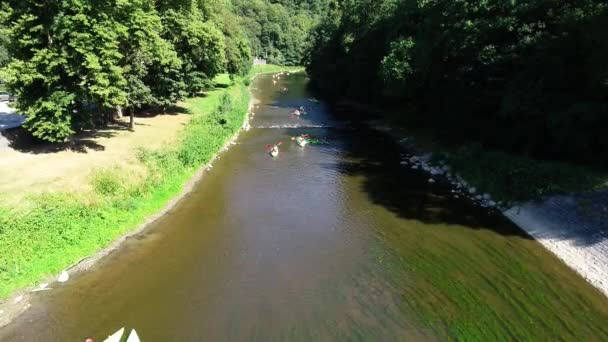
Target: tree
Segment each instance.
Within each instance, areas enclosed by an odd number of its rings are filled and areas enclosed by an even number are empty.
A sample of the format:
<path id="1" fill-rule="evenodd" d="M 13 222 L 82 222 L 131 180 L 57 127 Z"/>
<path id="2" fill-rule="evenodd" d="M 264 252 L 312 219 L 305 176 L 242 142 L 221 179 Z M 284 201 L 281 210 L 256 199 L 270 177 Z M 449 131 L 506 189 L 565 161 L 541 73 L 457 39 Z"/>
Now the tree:
<path id="1" fill-rule="evenodd" d="M 309 34 L 311 30 L 320 20 L 325 10 L 329 0 L 301 1 L 238 0 L 237 0 L 233 0 L 234 10 L 241 19 L 240 24 L 244 31 L 255 55 L 267 58 L 269 62 L 277 64 L 299 65 L 307 55 L 310 39 Z"/>
<path id="2" fill-rule="evenodd" d="M 126 95 L 123 89 L 125 81 L 118 63 L 122 57 L 118 50 L 119 42 L 117 28 L 121 25 L 106 15 L 108 8 L 115 4 L 102 1 L 65 0 L 60 2 L 50 1 L 8 1 L 12 8 L 5 7 L 8 14 L 3 18 L 9 27 L 9 46 L 14 59 L 7 67 L 5 77 L 9 87 L 19 95 L 18 108 L 28 116 L 24 125 L 34 136 L 50 141 L 62 141 L 79 129 L 91 123 L 95 118 L 93 109 L 103 110 L 125 104 Z"/>
<path id="3" fill-rule="evenodd" d="M 4 67 L 8 64 L 9 60 L 9 56 L 7 47 L 8 45 L 8 34 L 6 28 L 0 25 L 0 68 Z"/>
<path id="4" fill-rule="evenodd" d="M 183 62 L 181 76 L 184 81 L 186 94 L 191 95 L 199 92 L 210 85 L 211 79 L 224 70 L 226 62 L 224 36 L 214 23 L 205 20 L 197 5 L 193 3 L 191 7 L 186 9 L 174 8 L 169 8 L 162 13 L 163 23 L 163 36 L 171 43 Z"/>
<path id="5" fill-rule="evenodd" d="M 333 97 L 347 97 L 414 109 L 416 123 L 451 134 L 449 139 L 463 141 L 471 139 L 506 150 L 554 158 L 588 158 L 608 151 L 608 140 L 601 128 L 608 124 L 608 66 L 600 61 L 608 58 L 607 22 L 608 4 L 594 0 L 576 0 L 564 2 L 548 0 L 514 1 L 432 0 L 343 0 L 331 4 L 327 15 L 315 30 L 308 69 L 315 85 Z"/>
<path id="6" fill-rule="evenodd" d="M 122 3 L 116 9 L 116 14 L 125 29 L 121 31 L 121 42 L 120 51 L 123 57 L 120 63 L 126 80 L 125 91 L 127 95 L 126 106 L 131 118 L 130 123 L 132 129 L 134 125 L 134 111 L 143 107 L 152 105 L 165 107 L 177 101 L 181 96 L 185 86 L 181 78 L 182 61 L 178 56 L 172 45 L 161 37 L 162 31 L 162 23 L 153 0 L 136 0 Z"/>

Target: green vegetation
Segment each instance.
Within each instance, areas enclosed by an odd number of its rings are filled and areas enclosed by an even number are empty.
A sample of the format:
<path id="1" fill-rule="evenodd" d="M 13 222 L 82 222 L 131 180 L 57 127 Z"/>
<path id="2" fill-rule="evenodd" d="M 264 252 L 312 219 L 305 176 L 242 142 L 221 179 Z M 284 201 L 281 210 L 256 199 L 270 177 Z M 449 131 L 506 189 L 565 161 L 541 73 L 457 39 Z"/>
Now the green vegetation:
<path id="1" fill-rule="evenodd" d="M 594 190 L 608 186 L 608 174 L 604 171 L 587 165 L 561 161 L 547 160 L 484 146 L 475 142 L 456 144 L 446 143 L 437 132 L 431 129 L 409 124 L 408 115 L 403 112 L 388 114 L 384 113 L 383 118 L 399 129 L 394 131 L 398 140 L 406 138 L 408 147 L 418 151 L 422 154 L 430 152 L 434 155 L 430 163 L 436 166 L 443 162 L 450 166 L 453 173 L 459 175 L 470 185 L 482 191 L 491 195 L 494 200 L 502 202 L 507 205 L 539 199 L 547 195 L 569 193 Z"/>
<path id="2" fill-rule="evenodd" d="M 223 72 L 236 76 L 247 76 L 253 60 L 251 44 L 256 55 L 264 55 L 272 63 L 300 66 L 309 46 L 309 32 L 319 19 L 327 0 L 290 1 L 192 0 L 169 1 L 165 0 L 104 1 L 84 0 L 60 0 L 41 4 L 34 0 L 7 0 L 0 7 L 0 78 L 6 81 L 9 89 L 19 97 L 18 110 L 27 116 L 24 126 L 34 137 L 51 142 L 62 142 L 83 129 L 105 125 L 124 112 L 133 116 L 134 111 L 152 107 L 167 108 L 177 101 L 196 94 L 210 86 L 214 77 Z"/>
<path id="3" fill-rule="evenodd" d="M 596 157 L 608 153 L 608 137 L 603 129 L 608 123 L 608 67 L 602 62 L 608 58 L 608 3 L 597 0 L 554 1 L 550 0 L 514 1 L 431 0 L 344 0 L 328 12 L 315 32 L 309 73 L 322 92 L 335 98 L 346 97 L 381 103 L 384 107 L 411 108 L 417 118 L 416 125 L 431 129 L 450 144 L 473 142 L 514 153 L 552 159 L 574 160 L 594 164 L 605 164 L 606 160 Z"/>
<path id="4" fill-rule="evenodd" d="M 326 0 L 232 0 L 235 12 L 241 19 L 241 24 L 250 42 L 254 55 L 267 59 L 269 63 L 284 65 L 300 65 L 307 58 L 310 47 L 310 31 L 318 24 L 330 1 Z"/>
<path id="5" fill-rule="evenodd" d="M 50 193 L 31 197 L 27 203 L 18 208 L 10 208 L 0 204 L 0 244 L 2 248 L 0 255 L 0 298 L 4 298 L 17 289 L 32 285 L 46 275 L 54 274 L 83 257 L 94 253 L 143 222 L 145 218 L 158 211 L 173 197 L 181 191 L 185 182 L 223 146 L 242 126 L 249 105 L 249 94 L 243 78 L 232 81 L 225 75 L 221 75 L 216 79 L 220 82 L 230 81 L 231 86 L 206 92 L 205 97 L 194 98 L 187 101 L 192 118 L 181 135 L 181 139 L 176 146 L 167 146 L 160 150 L 140 150 L 137 156 L 148 171 L 145 178 L 135 181 L 123 172 L 109 165 L 106 169 L 99 170 L 91 180 L 93 192 L 77 196 L 71 193 Z M 252 70 L 252 74 L 271 70 L 284 70 L 275 65 Z"/>
<path id="6" fill-rule="evenodd" d="M 588 284 L 582 284 L 580 276 L 561 263 L 546 251 L 539 247 L 537 242 L 508 231 L 510 224 L 492 221 L 492 229 L 506 229 L 503 235 L 483 226 L 479 229 L 458 225 L 439 225 L 431 227 L 413 220 L 397 229 L 384 231 L 383 241 L 394 247 L 402 260 L 397 267 L 408 271 L 406 277 L 398 280 L 399 286 L 403 286 L 403 303 L 412 315 L 441 336 L 439 340 L 478 341 L 544 341 L 569 340 L 602 341 L 608 336 L 608 328 L 605 323 L 608 318 L 608 311 L 602 303 L 606 300 L 602 293 Z"/>
<path id="7" fill-rule="evenodd" d="M 9 56 L 7 48 L 8 42 L 8 35 L 4 26 L 0 25 L 0 69 L 1 69 L 7 65 L 9 60 Z"/>
<path id="8" fill-rule="evenodd" d="M 218 73 L 230 72 L 236 75 L 246 75 L 251 65 L 251 53 L 245 37 L 231 12 L 223 10 L 223 4 L 218 2 L 145 0 L 119 1 L 66 0 L 49 2 L 42 6 L 36 1 L 10 1 L 2 2 L 0 25 L 7 28 L 7 45 L 11 60 L 0 76 L 19 97 L 18 110 L 28 116 L 24 125 L 35 137 L 52 142 L 61 142 L 82 129 L 105 124 L 123 109 L 130 113 L 141 108 L 154 106 L 165 108 L 179 100 L 203 90 Z"/>
<path id="9" fill-rule="evenodd" d="M 257 74 L 270 73 L 285 71 L 293 72 L 298 71 L 303 71 L 304 69 L 303 67 L 297 66 L 292 66 L 286 67 L 269 64 L 265 64 L 267 65 L 256 65 L 252 70 L 250 73 L 250 77 L 251 77 Z"/>
<path id="10" fill-rule="evenodd" d="M 598 157 L 608 152 L 608 140 L 603 128 L 608 122 L 608 69 L 602 61 L 608 58 L 607 30 L 608 6 L 604 1 L 580 0 L 565 2 L 546 0 L 523 1 L 413 0 L 345 0 L 332 7 L 316 30 L 308 70 L 315 85 L 327 96 L 334 99 L 351 98 L 381 107 L 384 112 L 392 112 L 391 119 L 423 142 L 424 149 L 436 152 L 470 183 L 502 200 L 522 201 L 553 193 L 594 189 L 607 183 L 606 160 Z"/>
<path id="11" fill-rule="evenodd" d="M 462 145 L 458 147 L 442 147 L 437 155 L 449 165 L 471 185 L 488 193 L 495 199 L 510 204 L 519 203 L 542 198 L 548 195 L 570 193 L 599 189 L 608 185 L 608 175 L 604 172 L 597 171 L 588 166 L 556 161 L 534 159 L 530 157 L 506 152 L 471 143 Z"/>

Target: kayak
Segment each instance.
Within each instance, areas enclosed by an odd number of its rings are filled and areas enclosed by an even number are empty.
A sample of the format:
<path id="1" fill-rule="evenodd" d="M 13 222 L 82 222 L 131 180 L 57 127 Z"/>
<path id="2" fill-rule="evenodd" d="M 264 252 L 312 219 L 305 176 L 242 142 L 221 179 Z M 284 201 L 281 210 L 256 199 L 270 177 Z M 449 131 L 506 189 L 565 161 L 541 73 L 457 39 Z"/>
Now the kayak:
<path id="1" fill-rule="evenodd" d="M 309 143 L 307 139 L 299 137 L 296 139 L 296 143 L 301 147 L 304 147 Z"/>
<path id="2" fill-rule="evenodd" d="M 267 152 L 274 158 L 279 156 L 279 147 L 282 143 L 283 142 L 279 142 L 274 145 L 267 145 L 266 148 Z"/>

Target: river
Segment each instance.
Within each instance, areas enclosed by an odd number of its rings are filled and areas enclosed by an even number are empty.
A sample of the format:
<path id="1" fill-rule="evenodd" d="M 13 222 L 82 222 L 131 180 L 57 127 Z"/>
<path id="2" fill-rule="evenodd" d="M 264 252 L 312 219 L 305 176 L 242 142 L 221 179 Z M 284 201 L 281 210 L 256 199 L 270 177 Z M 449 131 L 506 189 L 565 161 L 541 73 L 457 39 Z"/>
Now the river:
<path id="1" fill-rule="evenodd" d="M 31 309 L 0 331 L 0 341 L 80 341 L 93 336 L 97 342 L 122 327 L 135 328 L 143 341 L 271 341 L 352 340 L 381 341 L 465 339 L 571 339 L 600 340 L 608 338 L 608 300 L 541 246 L 498 214 L 453 196 L 445 183 L 428 184 L 428 176 L 399 165 L 405 154 L 389 137 L 367 128 L 349 113 L 337 112 L 312 97 L 303 74 L 291 74 L 273 86 L 271 75 L 258 76 L 251 89 L 258 100 L 250 131 L 243 132 L 235 144 L 217 160 L 192 193 L 142 234 L 127 240 L 120 249 L 101 261 L 93 270 L 73 276 L 65 285 L 52 284 L 53 290 L 34 295 Z M 306 132 L 326 143 L 299 148 L 289 137 Z M 281 155 L 274 159 L 267 154 L 264 146 L 281 141 Z M 291 109 L 304 105 L 309 113 L 301 117 L 290 116 Z"/>

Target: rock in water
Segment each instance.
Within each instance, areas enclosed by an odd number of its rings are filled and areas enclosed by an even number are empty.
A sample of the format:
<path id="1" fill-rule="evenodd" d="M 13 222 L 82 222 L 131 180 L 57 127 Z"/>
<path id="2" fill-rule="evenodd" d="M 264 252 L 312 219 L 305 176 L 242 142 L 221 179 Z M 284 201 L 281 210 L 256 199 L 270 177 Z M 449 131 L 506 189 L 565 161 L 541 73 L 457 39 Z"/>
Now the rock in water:
<path id="1" fill-rule="evenodd" d="M 64 283 L 68 281 L 70 276 L 69 275 L 67 272 L 67 271 L 64 270 L 59 276 L 57 280 L 61 283 Z"/>

